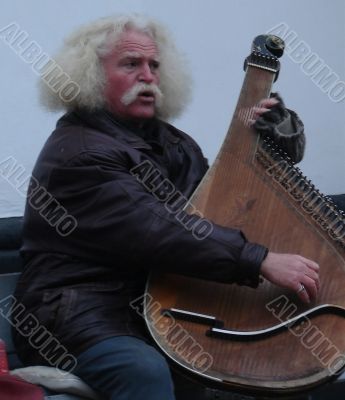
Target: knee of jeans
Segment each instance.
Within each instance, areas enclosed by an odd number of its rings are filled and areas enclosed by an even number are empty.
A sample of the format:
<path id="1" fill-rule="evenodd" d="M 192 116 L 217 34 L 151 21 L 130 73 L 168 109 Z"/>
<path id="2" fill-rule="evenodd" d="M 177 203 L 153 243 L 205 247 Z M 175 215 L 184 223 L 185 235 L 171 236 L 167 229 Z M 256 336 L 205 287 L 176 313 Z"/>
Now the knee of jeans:
<path id="1" fill-rule="evenodd" d="M 150 382 L 154 383 L 154 382 L 158 381 L 161 383 L 164 381 L 171 382 L 171 377 L 170 370 L 166 361 L 163 356 L 159 356 L 151 358 L 131 360 L 133 361 L 128 365 L 124 374 L 129 381 L 143 382 L 147 384 Z"/>

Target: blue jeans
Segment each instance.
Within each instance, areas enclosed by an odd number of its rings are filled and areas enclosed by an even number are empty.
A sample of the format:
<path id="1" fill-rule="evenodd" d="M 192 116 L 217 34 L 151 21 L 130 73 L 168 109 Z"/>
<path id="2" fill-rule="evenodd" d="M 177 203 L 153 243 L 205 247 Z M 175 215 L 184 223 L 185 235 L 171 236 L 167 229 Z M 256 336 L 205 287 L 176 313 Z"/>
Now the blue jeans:
<path id="1" fill-rule="evenodd" d="M 163 356 L 153 347 L 141 340 L 137 338 L 129 336 L 119 336 L 106 339 L 88 349 L 77 357 L 78 362 L 76 368 L 73 372 L 86 382 L 91 387 L 109 400 L 175 400 L 174 391 L 170 370 L 167 363 Z"/>

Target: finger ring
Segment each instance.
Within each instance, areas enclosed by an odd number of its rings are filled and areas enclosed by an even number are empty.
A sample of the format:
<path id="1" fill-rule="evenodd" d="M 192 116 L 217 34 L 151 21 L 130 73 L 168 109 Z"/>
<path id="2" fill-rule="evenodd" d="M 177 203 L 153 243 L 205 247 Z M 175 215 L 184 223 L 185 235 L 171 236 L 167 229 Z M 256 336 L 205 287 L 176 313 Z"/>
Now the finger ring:
<path id="1" fill-rule="evenodd" d="M 297 292 L 297 294 L 301 293 L 301 292 L 306 290 L 304 285 L 301 283 L 300 282 L 300 286 Z"/>

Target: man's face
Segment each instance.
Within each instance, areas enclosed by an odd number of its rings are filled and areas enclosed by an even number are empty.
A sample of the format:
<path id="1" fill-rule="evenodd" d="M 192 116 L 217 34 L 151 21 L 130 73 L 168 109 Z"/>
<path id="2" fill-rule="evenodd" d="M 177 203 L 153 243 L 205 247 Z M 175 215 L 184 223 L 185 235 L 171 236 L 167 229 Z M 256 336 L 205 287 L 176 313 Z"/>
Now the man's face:
<path id="1" fill-rule="evenodd" d="M 122 99 L 134 85 L 142 83 L 147 84 L 159 85 L 159 60 L 157 47 L 153 39 L 144 33 L 133 30 L 126 30 L 122 35 L 115 49 L 102 60 L 106 78 L 105 95 L 109 107 L 111 111 L 122 119 L 133 120 L 145 120 L 154 116 L 157 97 L 153 91 L 149 89 L 142 91 L 128 102 Z"/>

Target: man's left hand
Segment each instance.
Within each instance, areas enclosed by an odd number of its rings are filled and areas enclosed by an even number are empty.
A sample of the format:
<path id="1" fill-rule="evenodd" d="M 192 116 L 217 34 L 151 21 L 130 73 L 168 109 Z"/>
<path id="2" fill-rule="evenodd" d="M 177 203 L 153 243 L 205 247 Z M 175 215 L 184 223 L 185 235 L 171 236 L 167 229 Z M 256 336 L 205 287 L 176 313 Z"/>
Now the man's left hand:
<path id="1" fill-rule="evenodd" d="M 264 99 L 259 102 L 258 106 L 252 108 L 253 112 L 253 118 L 249 120 L 249 122 L 252 126 L 256 121 L 257 119 L 261 117 L 264 113 L 271 111 L 271 108 L 279 103 L 279 100 L 274 97 L 270 98 L 268 98 Z"/>

